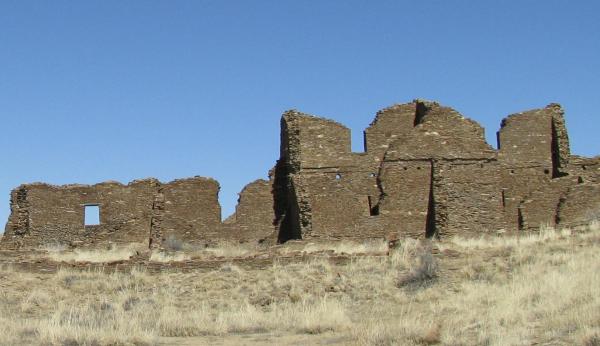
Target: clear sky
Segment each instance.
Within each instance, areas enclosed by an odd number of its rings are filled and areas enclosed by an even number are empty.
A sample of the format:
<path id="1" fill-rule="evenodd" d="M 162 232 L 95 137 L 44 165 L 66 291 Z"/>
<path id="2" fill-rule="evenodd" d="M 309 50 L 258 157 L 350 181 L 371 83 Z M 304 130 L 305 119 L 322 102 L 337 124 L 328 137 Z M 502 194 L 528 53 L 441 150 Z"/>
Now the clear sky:
<path id="1" fill-rule="evenodd" d="M 41 181 L 55 184 L 100 182 L 107 180 L 127 181 L 152 176 L 164 181 L 197 175 L 213 177 L 220 182 L 224 218 L 234 210 L 239 190 L 250 181 L 267 176 L 279 153 L 279 120 L 282 112 L 291 108 L 337 120 L 353 130 L 354 150 L 362 150 L 362 132 L 380 108 L 418 98 L 435 100 L 452 107 L 486 127 L 488 140 L 495 146 L 495 134 L 503 116 L 555 102 L 565 106 L 573 153 L 590 156 L 600 154 L 600 1 L 228 1 L 56 1 L 0 0 L 0 225 L 9 217 L 9 191 L 22 183 Z"/>

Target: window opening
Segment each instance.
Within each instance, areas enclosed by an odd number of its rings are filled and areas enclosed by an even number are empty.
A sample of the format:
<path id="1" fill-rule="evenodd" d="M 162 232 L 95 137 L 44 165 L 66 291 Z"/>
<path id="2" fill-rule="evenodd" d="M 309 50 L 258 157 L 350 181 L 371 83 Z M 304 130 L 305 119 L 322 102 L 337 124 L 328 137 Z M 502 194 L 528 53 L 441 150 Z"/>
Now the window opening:
<path id="1" fill-rule="evenodd" d="M 84 225 L 87 226 L 99 225 L 100 223 L 100 210 L 99 205 L 95 204 L 84 205 Z"/>

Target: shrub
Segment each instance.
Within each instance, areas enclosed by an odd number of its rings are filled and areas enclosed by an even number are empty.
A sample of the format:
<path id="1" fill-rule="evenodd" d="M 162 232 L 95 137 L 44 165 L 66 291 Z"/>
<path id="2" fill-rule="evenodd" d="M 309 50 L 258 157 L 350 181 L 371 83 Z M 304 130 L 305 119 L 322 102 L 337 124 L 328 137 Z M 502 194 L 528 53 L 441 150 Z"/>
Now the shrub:
<path id="1" fill-rule="evenodd" d="M 397 286 L 400 287 L 412 284 L 420 284 L 425 283 L 434 279 L 437 277 L 438 266 L 432 253 L 432 249 L 430 241 L 421 242 L 417 242 L 413 250 L 412 251 L 408 251 L 409 273 L 401 273 L 397 281 Z"/>
<path id="2" fill-rule="evenodd" d="M 184 243 L 173 235 L 171 234 L 164 240 L 162 245 L 166 250 L 173 251 L 179 251 L 183 250 L 184 246 Z"/>

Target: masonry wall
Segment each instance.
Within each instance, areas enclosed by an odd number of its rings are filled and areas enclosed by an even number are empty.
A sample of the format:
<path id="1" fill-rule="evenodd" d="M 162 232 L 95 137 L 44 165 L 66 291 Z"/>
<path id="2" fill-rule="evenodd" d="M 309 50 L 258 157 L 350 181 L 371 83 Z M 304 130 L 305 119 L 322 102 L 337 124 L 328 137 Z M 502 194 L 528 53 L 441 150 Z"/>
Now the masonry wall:
<path id="1" fill-rule="evenodd" d="M 519 204 L 518 209 L 519 220 L 521 229 L 532 231 L 538 230 L 542 227 L 556 227 L 559 223 L 558 215 L 560 202 L 566 195 L 571 188 L 579 184 L 578 179 L 572 176 L 568 176 L 555 179 L 543 185 L 542 187 L 526 196 L 523 201 Z"/>
<path id="2" fill-rule="evenodd" d="M 455 161 L 451 162 L 439 161 L 434 166 L 433 198 L 435 203 L 435 216 L 436 234 L 441 238 L 447 238 L 458 235 L 463 236 L 479 236 L 483 234 L 507 230 L 502 197 L 502 191 L 498 183 L 500 175 L 497 162 L 469 161 Z"/>
<path id="3" fill-rule="evenodd" d="M 230 220 L 224 225 L 223 232 L 228 232 L 231 239 L 244 242 L 257 241 L 261 242 L 268 240 L 275 243 L 277 239 L 276 229 L 274 225 L 275 219 L 275 211 L 273 205 L 274 196 L 273 187 L 274 179 L 268 180 L 258 179 L 245 186 L 239 195 L 238 203 L 235 212 Z"/>
<path id="4" fill-rule="evenodd" d="M 395 231 L 401 234 L 417 238 L 423 236 L 427 227 L 428 213 L 430 207 L 432 176 L 432 162 L 428 160 L 411 160 L 407 161 L 384 162 L 380 174 L 381 187 L 384 193 L 379 202 L 377 208 L 378 216 L 383 229 L 389 232 Z"/>
<path id="5" fill-rule="evenodd" d="M 587 158 L 570 155 L 569 142 L 562 108 L 557 104 L 508 116 L 502 123 L 498 136 L 499 150 L 494 150 L 486 141 L 483 127 L 452 109 L 434 102 L 415 100 L 410 103 L 388 107 L 378 112 L 374 120 L 364 132 L 365 153 L 351 152 L 350 130 L 337 122 L 294 111 L 285 112 L 281 120 L 281 142 L 279 159 L 268 180 L 258 180 L 249 184 L 241 191 L 235 214 L 222 223 L 218 200 L 219 184 L 213 179 L 197 177 L 177 180 L 164 184 L 154 179 L 139 180 L 126 185 L 110 182 L 93 185 L 54 186 L 40 183 L 20 186 L 11 193 L 11 214 L 1 243 L 3 248 L 34 247 L 56 242 L 75 246 L 104 246 L 111 243 L 146 242 L 151 248 L 168 247 L 173 239 L 186 244 L 205 245 L 225 240 L 235 242 L 258 241 L 284 242 L 291 239 L 359 239 L 395 236 L 428 237 L 476 236 L 486 233 L 534 230 L 543 225 L 565 226 L 582 224 L 598 217 L 598 187 L 600 183 L 600 157 Z M 86 203 L 100 206 L 100 225 L 84 226 L 83 215 Z"/>
<path id="6" fill-rule="evenodd" d="M 375 119 L 365 131 L 365 154 L 349 153 L 349 131 L 337 123 L 297 112 L 286 113 L 282 120 L 282 149 L 280 159 L 281 182 L 285 181 L 288 209 L 279 213 L 296 222 L 281 229 L 282 239 L 299 238 L 339 238 L 383 236 L 390 233 L 414 237 L 450 237 L 455 235 L 476 236 L 484 233 L 513 231 L 538 228 L 542 224 L 552 224 L 552 219 L 558 219 L 558 201 L 577 183 L 597 181 L 597 159 L 571 159 L 563 109 L 555 103 L 541 109 L 515 114 L 503 120 L 498 136 L 500 151 L 493 149 L 485 140 L 484 128 L 452 109 L 433 102 L 416 100 L 411 103 L 389 107 L 377 113 Z"/>
<path id="7" fill-rule="evenodd" d="M 572 187 L 564 197 L 559 201 L 557 220 L 561 226 L 569 227 L 586 226 L 591 222 L 600 220 L 600 184 L 591 184 L 582 184 Z"/>
<path id="8" fill-rule="evenodd" d="M 568 167 L 568 172 L 570 176 L 578 177 L 581 183 L 600 183 L 600 155 L 593 158 L 588 158 L 577 156 L 571 156 Z"/>
<path id="9" fill-rule="evenodd" d="M 4 236 L 2 240 L 3 246 L 14 248 L 23 246 L 36 247 L 48 244 L 61 244 L 77 246 L 84 246 L 114 243 L 148 243 L 149 223 L 154 192 L 158 183 L 155 179 L 133 181 L 127 185 L 110 182 L 90 186 L 86 185 L 68 185 L 59 187 L 46 184 L 23 185 L 13 191 L 11 207 L 13 212 L 6 227 Z M 84 210 L 86 204 L 98 205 L 100 212 L 100 225 L 84 226 Z"/>
<path id="10" fill-rule="evenodd" d="M 388 181 L 382 176 L 384 195 L 380 209 L 390 228 L 395 224 L 402 225 L 410 225 L 412 230 L 406 230 L 396 225 L 399 234 L 414 236 L 451 236 L 458 232 L 464 235 L 506 229 L 496 152 L 485 141 L 483 129 L 476 123 L 464 117 L 451 108 L 441 106 L 437 103 L 416 101 L 415 127 L 390 145 L 386 153 L 384 168 L 394 163 L 404 170 Z M 386 207 L 389 200 L 396 203 L 392 208 Z"/>
<path id="11" fill-rule="evenodd" d="M 395 105 L 384 109 L 377 112 L 375 118 L 368 128 L 364 131 L 365 141 L 365 151 L 372 155 L 380 161 L 389 147 L 390 144 L 410 132 L 415 125 L 415 120 L 417 105 L 416 101 L 407 104 Z"/>
<path id="12" fill-rule="evenodd" d="M 552 180 L 568 174 L 568 169 L 570 156 L 569 141 L 565 125 L 562 108 L 556 104 L 551 104 L 545 108 L 528 111 L 511 115 L 503 120 L 498 134 L 499 148 L 499 160 L 503 166 L 501 183 L 503 187 L 506 204 L 508 223 L 511 228 L 524 229 L 523 219 L 527 217 L 521 213 L 528 211 L 532 212 L 531 208 L 519 208 L 526 198 L 537 191 L 546 190 L 553 195 L 552 188 L 546 189 Z M 529 225 L 536 225 L 539 221 L 535 221 Z M 542 196 L 538 192 L 537 200 Z"/>
<path id="13" fill-rule="evenodd" d="M 219 237 L 221 222 L 221 211 L 218 199 L 219 186 L 218 182 L 209 178 L 196 177 L 185 179 L 180 179 L 164 184 L 156 191 L 158 203 L 152 209 L 153 217 L 161 222 L 154 221 L 151 231 L 153 238 L 152 245 L 162 244 L 170 239 L 176 239 L 187 244 L 206 244 Z"/>

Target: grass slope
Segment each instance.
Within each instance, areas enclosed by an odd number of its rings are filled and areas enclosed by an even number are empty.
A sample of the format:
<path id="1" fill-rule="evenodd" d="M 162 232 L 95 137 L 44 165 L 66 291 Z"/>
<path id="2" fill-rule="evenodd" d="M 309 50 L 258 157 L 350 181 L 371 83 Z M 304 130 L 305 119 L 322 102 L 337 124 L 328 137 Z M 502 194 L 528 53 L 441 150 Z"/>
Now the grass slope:
<path id="1" fill-rule="evenodd" d="M 53 345 L 80 345 L 237 344 L 280 344 L 317 343 L 326 339 L 328 344 L 387 345 L 437 344 L 450 345 L 600 345 L 600 227 L 594 223 L 587 229 L 576 232 L 544 229 L 538 233 L 518 238 L 455 239 L 433 244 L 407 239 L 387 256 L 357 257 L 347 264 L 334 266 L 325 258 L 304 263 L 278 264 L 261 269 L 244 269 L 228 264 L 207 272 L 150 274 L 137 268 L 127 273 L 106 273 L 100 270 L 88 271 L 61 270 L 53 274 L 20 272 L 8 267 L 0 268 L 0 345 L 48 344 Z M 338 243 L 330 246 L 332 250 L 345 253 L 382 250 L 381 244 Z M 70 254 L 61 252 L 48 254 L 53 258 L 65 260 L 115 258 L 116 254 L 84 253 Z M 182 260 L 198 254 L 180 252 L 171 254 L 153 254 L 157 261 Z M 219 254 L 249 253 L 248 249 L 223 248 Z M 305 244 L 306 251 L 323 251 L 324 245 Z"/>

